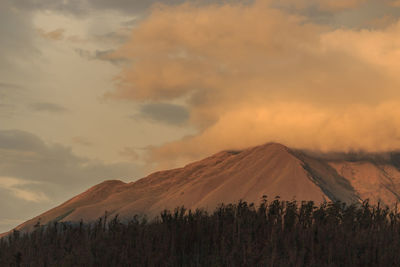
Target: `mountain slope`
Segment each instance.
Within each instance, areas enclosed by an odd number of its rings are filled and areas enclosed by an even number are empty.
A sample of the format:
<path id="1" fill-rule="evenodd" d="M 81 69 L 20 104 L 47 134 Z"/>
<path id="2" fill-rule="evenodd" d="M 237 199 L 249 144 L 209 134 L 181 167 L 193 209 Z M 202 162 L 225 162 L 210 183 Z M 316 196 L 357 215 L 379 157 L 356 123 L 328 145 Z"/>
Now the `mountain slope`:
<path id="1" fill-rule="evenodd" d="M 275 142 L 239 151 L 225 151 L 178 169 L 156 172 L 133 183 L 124 183 L 120 181 L 107 181 L 93 187 L 59 206 L 40 215 L 20 225 L 16 229 L 24 231 L 31 231 L 36 223 L 45 224 L 52 221 L 94 221 L 106 212 L 112 216 L 118 214 L 123 219 L 128 219 L 135 214 L 145 214 L 150 217 L 157 216 L 163 209 L 173 209 L 178 206 L 184 206 L 191 209 L 202 208 L 212 210 L 221 203 L 229 203 L 236 202 L 241 199 L 250 202 L 259 203 L 262 196 L 267 195 L 270 199 L 279 196 L 285 200 L 312 200 L 318 203 L 325 201 L 334 201 L 338 200 L 350 203 L 357 202 L 368 197 L 375 201 L 381 200 L 388 204 L 393 203 L 399 199 L 400 189 L 400 173 L 396 166 L 386 161 L 373 162 L 362 159 L 350 162 L 345 156 L 333 159 L 313 155 L 300 151 L 292 150 Z"/>

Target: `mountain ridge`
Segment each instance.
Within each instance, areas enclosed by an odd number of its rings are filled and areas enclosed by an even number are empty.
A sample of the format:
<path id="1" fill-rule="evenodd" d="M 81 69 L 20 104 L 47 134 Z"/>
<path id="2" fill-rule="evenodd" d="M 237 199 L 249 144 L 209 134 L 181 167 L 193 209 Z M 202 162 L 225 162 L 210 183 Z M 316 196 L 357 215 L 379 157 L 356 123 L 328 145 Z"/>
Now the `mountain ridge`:
<path id="1" fill-rule="evenodd" d="M 253 147 L 238 151 L 222 151 L 204 159 L 188 164 L 184 167 L 163 171 L 158 171 L 136 181 L 127 183 L 117 180 L 108 180 L 94 186 L 56 207 L 16 227 L 19 231 L 31 231 L 37 223 L 44 224 L 54 221 L 63 221 L 76 222 L 82 220 L 86 222 L 94 221 L 106 212 L 112 216 L 118 214 L 120 218 L 128 220 L 135 214 L 147 215 L 150 219 L 156 216 L 164 209 L 173 209 L 179 206 L 184 206 L 189 209 L 203 208 L 210 211 L 222 203 L 232 203 L 241 200 L 258 203 L 263 195 L 271 197 L 279 196 L 284 200 L 311 200 L 317 203 L 328 201 L 340 201 L 348 203 L 357 203 L 367 198 L 375 202 L 381 201 L 389 205 L 397 202 L 400 198 L 400 173 L 398 167 L 391 160 L 377 161 L 361 159 L 350 161 L 345 157 L 332 160 L 304 151 L 291 149 L 278 143 L 268 143 L 263 145 Z"/>

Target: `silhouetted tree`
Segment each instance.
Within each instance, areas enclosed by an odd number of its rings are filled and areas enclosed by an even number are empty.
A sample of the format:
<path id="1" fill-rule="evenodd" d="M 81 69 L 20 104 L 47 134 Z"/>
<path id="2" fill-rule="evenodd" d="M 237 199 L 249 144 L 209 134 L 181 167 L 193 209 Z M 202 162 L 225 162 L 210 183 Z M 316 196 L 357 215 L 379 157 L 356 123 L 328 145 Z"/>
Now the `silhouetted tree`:
<path id="1" fill-rule="evenodd" d="M 358 205 L 348 205 L 338 202 L 326 202 L 317 206 L 312 202 L 281 201 L 278 197 L 269 202 L 265 195 L 258 206 L 240 200 L 237 204 L 221 204 L 212 214 L 200 209 L 194 211 L 179 207 L 172 212 L 165 210 L 155 219 L 149 222 L 144 217 L 134 216 L 130 221 L 122 223 L 117 215 L 113 217 L 108 213 L 93 223 L 60 223 L 54 222 L 47 225 L 39 225 L 30 233 L 14 232 L 6 238 L 0 239 L 0 266 L 400 266 L 400 217 L 396 207 L 392 210 L 379 204 L 374 206 L 365 201 Z"/>

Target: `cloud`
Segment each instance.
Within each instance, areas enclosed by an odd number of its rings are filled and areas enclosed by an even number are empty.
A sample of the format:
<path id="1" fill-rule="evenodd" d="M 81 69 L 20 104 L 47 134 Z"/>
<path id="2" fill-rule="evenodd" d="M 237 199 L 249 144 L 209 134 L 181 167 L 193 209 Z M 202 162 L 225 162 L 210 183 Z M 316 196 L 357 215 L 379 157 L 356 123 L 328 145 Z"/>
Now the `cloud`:
<path id="1" fill-rule="evenodd" d="M 120 45 L 125 42 L 126 42 L 129 36 L 130 30 L 130 28 L 134 25 L 130 25 L 129 27 L 124 26 L 124 27 L 117 30 L 113 32 L 109 32 L 104 34 L 98 34 L 93 36 L 93 39 L 98 42 L 115 44 Z M 137 22 L 137 19 L 133 20 Z"/>
<path id="2" fill-rule="evenodd" d="M 0 82 L 0 90 L 19 90 L 23 88 L 19 85 L 11 83 Z"/>
<path id="3" fill-rule="evenodd" d="M 34 103 L 29 106 L 35 111 L 42 112 L 59 113 L 63 113 L 68 111 L 69 110 L 60 105 L 54 103 L 44 102 L 37 102 L 39 103 Z"/>
<path id="4" fill-rule="evenodd" d="M 178 105 L 166 103 L 151 103 L 143 105 L 140 109 L 140 113 L 133 116 L 131 116 L 135 119 L 143 119 L 159 123 L 163 123 L 177 126 L 182 125 L 187 122 L 190 116 L 189 111 L 185 107 Z"/>
<path id="5" fill-rule="evenodd" d="M 120 152 L 119 154 L 124 157 L 132 161 L 136 161 L 140 159 L 140 157 L 138 153 L 136 152 L 136 148 L 130 147 L 124 147 Z"/>
<path id="6" fill-rule="evenodd" d="M 32 16 L 29 12 L 19 11 L 13 8 L 13 1 L 5 0 L 0 2 L 0 36 L 3 36 L 0 39 L 0 69 L 2 70 L 0 73 L 0 80 L 7 81 L 13 73 L 13 71 L 19 70 L 20 72 L 23 67 L 19 66 L 22 62 L 26 64 L 27 60 L 32 58 L 32 55 L 37 53 L 37 50 L 33 43 L 34 33 L 32 25 Z"/>
<path id="7" fill-rule="evenodd" d="M 15 106 L 16 99 L 21 98 L 22 94 L 23 96 L 24 91 L 23 87 L 17 84 L 12 83 L 0 82 L 0 117 L 11 117 L 15 110 Z"/>
<path id="8" fill-rule="evenodd" d="M 101 181 L 102 179 L 125 178 L 129 174 L 134 178 L 139 171 L 137 166 L 132 165 L 125 165 L 121 163 L 111 164 L 104 164 L 99 161 L 95 161 L 76 156 L 72 153 L 71 149 L 58 144 L 50 145 L 46 144 L 38 137 L 30 133 L 17 130 L 2 130 L 0 133 L 0 172 L 2 176 L 10 177 L 14 177 L 28 181 L 45 183 L 49 183 L 66 186 L 79 187 L 92 185 L 96 181 Z"/>
<path id="9" fill-rule="evenodd" d="M 303 16 L 307 21 L 322 25 L 328 25 L 337 28 L 342 28 L 365 29 L 378 28 L 384 26 L 393 18 L 396 20 L 400 17 L 400 8 L 395 6 L 395 0 L 310 0 L 270 0 L 272 6 L 292 14 L 297 14 Z"/>
<path id="10" fill-rule="evenodd" d="M 64 36 L 65 30 L 60 28 L 52 31 L 49 31 L 47 32 L 42 29 L 37 29 L 37 30 L 40 36 L 46 39 L 58 41 L 64 39 Z"/>
<path id="11" fill-rule="evenodd" d="M 89 5 L 88 5 L 87 1 L 77 0 L 70 0 L 66 1 L 60 0 L 43 0 L 39 1 L 31 0 L 13 0 L 12 2 L 13 6 L 25 10 L 33 11 L 36 10 L 50 10 L 57 11 L 61 13 L 74 14 L 78 15 L 85 14 L 88 10 Z"/>
<path id="12" fill-rule="evenodd" d="M 61 13 L 68 14 L 72 14 L 78 16 L 82 16 L 90 14 L 94 10 L 116 10 L 120 12 L 127 13 L 139 13 L 146 9 L 158 0 L 135 0 L 131 1 L 127 0 L 116 0 L 112 1 L 104 0 L 70 0 L 66 1 L 62 0 L 43 0 L 39 1 L 33 0 L 14 0 L 13 2 L 14 6 L 21 9 L 30 10 L 48 10 L 55 11 Z"/>
<path id="13" fill-rule="evenodd" d="M 0 220 L 11 218 L 21 218 L 28 219 L 58 204 L 96 184 L 108 179 L 120 179 L 132 181 L 143 176 L 141 166 L 132 162 L 126 163 L 113 163 L 107 164 L 97 160 L 92 160 L 75 155 L 70 148 L 57 144 L 48 144 L 32 133 L 18 130 L 0 130 L 0 208 L 2 212 Z M 9 230 L 0 226 L 0 232 Z"/>
<path id="14" fill-rule="evenodd" d="M 92 142 L 86 138 L 81 136 L 77 136 L 72 138 L 73 143 L 83 146 L 84 146 L 88 147 L 93 146 L 93 142 Z"/>
<path id="15" fill-rule="evenodd" d="M 115 51 L 111 49 L 107 50 L 97 50 L 93 52 L 92 52 L 88 50 L 76 48 L 75 51 L 79 56 L 88 60 L 96 60 L 105 61 L 116 65 L 125 64 L 129 63 L 129 60 L 125 58 L 121 57 L 116 57 L 113 55 Z"/>
<path id="16" fill-rule="evenodd" d="M 326 0 L 322 1 L 318 0 L 320 1 L 314 1 L 317 2 L 319 4 L 321 9 L 324 10 L 340 10 L 354 8 L 358 7 L 361 5 L 366 3 L 368 1 L 366 0 Z"/>
<path id="17" fill-rule="evenodd" d="M 400 58 L 399 50 L 400 22 L 379 30 L 338 29 L 309 22 L 307 18 L 280 9 L 272 8 L 266 1 L 257 1 L 253 4 L 199 5 L 159 6 L 133 30 L 130 40 L 115 52 L 115 56 L 125 57 L 132 60 L 132 64 L 124 68 L 116 80 L 117 89 L 107 96 L 138 102 L 155 103 L 186 99 L 190 115 L 189 123 L 198 128 L 198 134 L 154 149 L 149 160 L 160 162 L 165 166 L 175 166 L 220 150 L 255 145 L 270 141 L 278 141 L 294 147 L 327 150 L 383 150 L 400 148 L 399 138 L 400 126 L 398 119 L 400 98 L 398 73 Z"/>
<path id="18" fill-rule="evenodd" d="M 356 8 L 368 2 L 368 0 L 284 0 L 286 1 L 278 0 L 273 0 L 272 3 L 276 6 L 288 8 L 303 9 L 315 8 L 324 11 L 339 11 L 349 9 Z"/>
<path id="19" fill-rule="evenodd" d="M 268 142 L 279 142 L 293 148 L 306 149 L 327 152 L 335 151 L 342 152 L 356 151 L 381 152 L 395 150 L 400 148 L 400 116 L 399 101 L 393 103 L 388 102 L 374 106 L 364 105 L 352 105 L 338 109 L 320 107 L 306 103 L 286 102 L 271 103 L 267 105 L 253 106 L 244 106 L 235 110 L 231 110 L 223 114 L 216 123 L 206 129 L 200 134 L 192 136 L 154 148 L 151 152 L 149 160 L 161 163 L 160 168 L 182 165 L 192 160 L 227 149 L 241 149 L 262 144 Z"/>
<path id="20" fill-rule="evenodd" d="M 197 102 L 203 94 L 210 94 L 214 97 L 205 101 L 214 101 L 216 97 L 233 100 L 248 95 L 261 93 L 268 97 L 285 96 L 291 97 L 295 93 L 295 97 L 312 97 L 316 99 L 327 98 L 331 101 L 342 101 L 341 87 L 359 84 L 359 76 L 371 76 L 369 83 L 348 92 L 359 97 L 365 97 L 365 91 L 373 91 L 385 78 L 383 74 L 376 70 L 376 66 L 366 64 L 349 54 L 333 50 L 328 51 L 321 42 L 326 30 L 321 26 L 305 23 L 301 17 L 286 14 L 282 11 L 272 9 L 261 1 L 251 6 L 235 5 L 198 7 L 185 4 L 178 7 L 165 7 L 154 10 L 153 14 L 133 31 L 131 40 L 114 55 L 131 58 L 135 63 L 121 73 L 119 80 L 119 87 L 113 96 L 143 101 L 148 100 L 156 101 L 173 99 L 193 95 Z M 364 94 L 358 94 L 362 90 Z"/>
<path id="21" fill-rule="evenodd" d="M 122 27 L 124 28 L 115 29 L 115 31 L 109 32 L 102 34 L 92 34 L 94 35 L 88 37 L 84 37 L 77 35 L 72 35 L 68 36 L 67 40 L 73 43 L 79 43 L 84 44 L 92 42 L 97 43 L 105 44 L 114 46 L 118 45 L 118 46 L 124 43 L 129 35 L 131 26 L 129 28 L 125 26 Z M 82 49 L 78 49 L 75 51 L 79 53 L 79 50 L 84 50 Z"/>
<path id="22" fill-rule="evenodd" d="M 161 2 L 160 0 L 115 0 L 111 1 L 107 0 L 67 0 L 69 1 L 61 0 L 43 0 L 39 1 L 33 0 L 13 0 L 14 6 L 22 9 L 33 10 L 50 10 L 62 13 L 77 15 L 88 15 L 94 10 L 113 10 L 128 14 L 140 14 L 144 12 L 153 5 Z M 183 3 L 186 1 L 198 4 L 237 2 L 241 2 L 241 0 L 209 0 L 205 1 L 191 0 L 168 0 L 166 1 L 162 1 L 163 4 L 174 5 Z"/>
<path id="23" fill-rule="evenodd" d="M 386 0 L 386 1 L 390 6 L 398 8 L 399 6 L 400 8 L 400 1 L 398 0 Z"/>
<path id="24" fill-rule="evenodd" d="M 34 183 L 34 182 L 27 181 L 19 179 L 7 177 L 1 177 L 0 175 L 0 187 L 6 189 L 10 191 L 17 197 L 24 200 L 34 202 L 40 202 L 47 201 L 49 200 L 45 194 L 41 192 L 35 192 L 25 189 L 22 188 L 25 186 Z"/>

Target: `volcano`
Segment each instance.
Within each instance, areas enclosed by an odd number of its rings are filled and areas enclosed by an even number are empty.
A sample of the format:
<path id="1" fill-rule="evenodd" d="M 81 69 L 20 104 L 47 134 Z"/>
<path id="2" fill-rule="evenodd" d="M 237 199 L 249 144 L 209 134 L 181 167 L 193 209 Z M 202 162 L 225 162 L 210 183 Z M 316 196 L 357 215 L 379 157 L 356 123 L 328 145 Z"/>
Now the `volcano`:
<path id="1" fill-rule="evenodd" d="M 224 151 L 177 169 L 156 172 L 135 182 L 127 183 L 116 180 L 109 180 L 94 186 L 64 203 L 20 225 L 16 229 L 24 232 L 33 230 L 36 224 L 44 225 L 53 221 L 66 222 L 93 222 L 106 213 L 110 216 L 118 215 L 123 220 L 128 220 L 136 214 L 153 218 L 166 209 L 172 210 L 180 205 L 193 210 L 199 208 L 211 211 L 222 203 L 234 203 L 242 200 L 258 204 L 264 195 L 270 200 L 278 196 L 283 200 L 313 201 L 317 204 L 326 201 L 340 201 L 348 203 L 358 203 L 366 199 L 373 203 L 380 202 L 387 205 L 394 205 L 400 198 L 400 155 L 395 153 L 377 154 L 353 154 L 349 153 L 323 154 L 291 149 L 275 142 L 238 151 Z"/>

